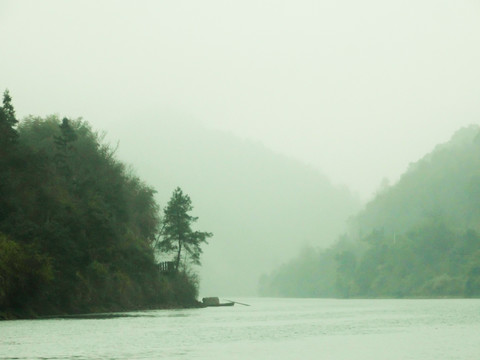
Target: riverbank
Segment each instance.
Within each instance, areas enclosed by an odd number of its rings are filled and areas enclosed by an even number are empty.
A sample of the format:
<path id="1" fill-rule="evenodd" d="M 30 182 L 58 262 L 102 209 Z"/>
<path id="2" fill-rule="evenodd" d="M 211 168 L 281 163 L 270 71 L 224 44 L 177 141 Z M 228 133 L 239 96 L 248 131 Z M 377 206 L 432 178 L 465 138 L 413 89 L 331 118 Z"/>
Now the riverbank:
<path id="1" fill-rule="evenodd" d="M 24 311 L 17 311 L 13 310 L 0 312 L 0 321 L 5 320 L 32 320 L 36 319 L 75 318 L 81 319 L 82 318 L 96 319 L 135 316 L 126 314 L 129 313 L 139 311 L 166 310 L 197 309 L 206 307 L 200 302 L 196 300 L 191 302 L 158 304 L 149 306 L 131 307 L 113 306 L 93 309 L 90 311 L 68 312 L 62 311 L 53 311 L 46 313 L 37 313 L 28 310 Z"/>

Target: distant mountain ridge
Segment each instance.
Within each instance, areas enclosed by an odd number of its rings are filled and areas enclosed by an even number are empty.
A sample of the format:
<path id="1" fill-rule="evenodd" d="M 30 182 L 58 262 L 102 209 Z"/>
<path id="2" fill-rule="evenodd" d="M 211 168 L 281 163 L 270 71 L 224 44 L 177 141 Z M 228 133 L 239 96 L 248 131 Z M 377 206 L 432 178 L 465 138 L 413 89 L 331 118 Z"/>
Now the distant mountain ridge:
<path id="1" fill-rule="evenodd" d="M 478 207 L 480 199 L 480 193 L 474 189 L 480 188 L 480 127 L 476 125 L 471 125 L 457 131 L 448 142 L 436 146 L 434 150 L 416 162 L 412 163 L 396 184 L 381 193 L 366 205 L 365 209 L 356 216 L 354 221 L 357 227 L 356 231 L 360 233 L 366 233 L 372 230 L 381 228 L 389 232 L 401 233 L 406 231 L 422 217 L 436 215 L 445 217 L 451 225 L 457 228 L 472 228 L 480 231 L 480 211 Z"/>
<path id="2" fill-rule="evenodd" d="M 480 296 L 480 126 L 472 125 L 458 130 L 447 143 L 436 146 L 434 150 L 410 166 L 397 183 L 384 189 L 355 216 L 349 220 L 349 232 L 339 238 L 335 244 L 326 250 L 314 249 L 302 254 L 263 278 L 260 285 L 262 294 L 272 296 L 361 297 L 445 297 Z"/>
<path id="3" fill-rule="evenodd" d="M 194 207 L 193 214 L 199 217 L 199 228 L 213 232 L 214 236 L 205 247 L 201 270 L 201 293 L 212 294 L 255 295 L 259 276 L 286 261 L 304 245 L 327 246 L 345 229 L 346 219 L 360 208 L 360 201 L 345 188 L 333 186 L 326 176 L 307 166 L 271 151 L 260 144 L 240 139 L 232 135 L 204 128 L 199 125 L 182 121 L 159 121 L 152 121 L 149 128 L 137 129 L 135 137 L 121 137 L 119 152 L 120 157 L 133 164 L 140 175 L 158 191 L 158 197 L 163 207 L 174 186 L 179 186 L 191 196 Z M 119 128 L 119 134 L 127 129 Z"/>

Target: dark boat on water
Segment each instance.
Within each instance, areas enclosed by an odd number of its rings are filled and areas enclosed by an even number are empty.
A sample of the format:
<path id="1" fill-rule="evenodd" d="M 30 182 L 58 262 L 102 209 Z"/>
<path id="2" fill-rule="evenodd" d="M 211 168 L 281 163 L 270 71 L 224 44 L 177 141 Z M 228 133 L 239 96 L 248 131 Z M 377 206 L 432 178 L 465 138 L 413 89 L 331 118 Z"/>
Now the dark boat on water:
<path id="1" fill-rule="evenodd" d="M 204 297 L 202 300 L 202 302 L 203 306 L 208 307 L 213 307 L 230 306 L 234 306 L 235 302 L 220 303 L 219 298 L 217 297 Z"/>

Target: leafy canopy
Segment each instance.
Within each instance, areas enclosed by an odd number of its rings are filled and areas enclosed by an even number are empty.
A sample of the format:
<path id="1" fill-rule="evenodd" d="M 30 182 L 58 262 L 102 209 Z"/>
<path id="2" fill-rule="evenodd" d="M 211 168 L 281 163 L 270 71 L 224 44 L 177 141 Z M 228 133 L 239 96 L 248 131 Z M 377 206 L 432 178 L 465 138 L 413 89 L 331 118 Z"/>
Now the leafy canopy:
<path id="1" fill-rule="evenodd" d="M 169 253 L 175 253 L 175 270 L 178 271 L 183 249 L 193 264 L 200 265 L 200 256 L 202 252 L 201 243 L 207 243 L 207 239 L 213 235 L 208 232 L 193 231 L 191 225 L 199 219 L 193 216 L 188 213 L 194 209 L 189 195 L 183 193 L 183 191 L 178 186 L 174 191 L 164 211 L 163 226 L 160 234 L 161 240 L 158 244 L 159 250 Z"/>

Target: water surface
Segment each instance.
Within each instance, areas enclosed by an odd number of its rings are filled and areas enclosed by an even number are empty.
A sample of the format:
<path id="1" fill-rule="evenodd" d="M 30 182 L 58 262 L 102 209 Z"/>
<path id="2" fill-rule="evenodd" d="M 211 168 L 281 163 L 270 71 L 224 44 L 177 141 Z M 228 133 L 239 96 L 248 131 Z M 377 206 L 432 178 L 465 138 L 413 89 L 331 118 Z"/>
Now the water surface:
<path id="1" fill-rule="evenodd" d="M 420 359 L 424 360 L 455 359 L 480 359 L 480 300 L 349 300 L 303 299 L 256 299 L 237 299 L 252 306 L 241 306 L 199 309 L 153 311 L 126 313 L 119 317 L 4 321 L 0 323 L 0 359 L 8 359 L 234 359 Z"/>

